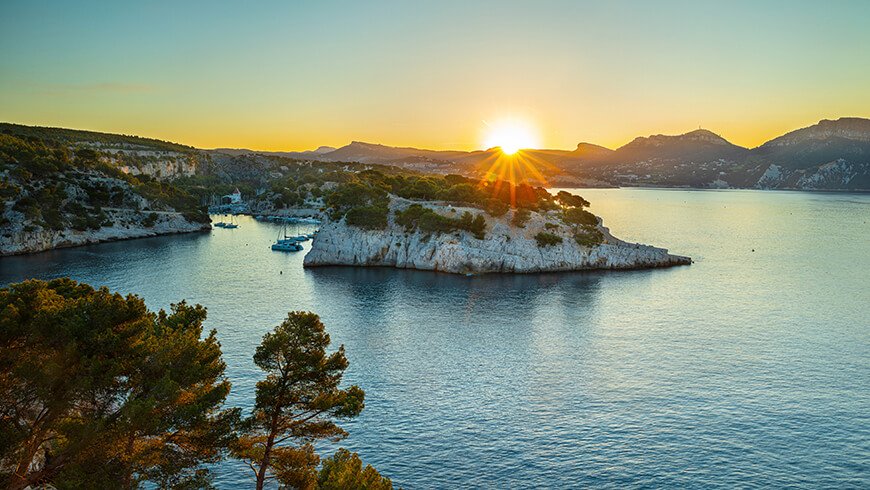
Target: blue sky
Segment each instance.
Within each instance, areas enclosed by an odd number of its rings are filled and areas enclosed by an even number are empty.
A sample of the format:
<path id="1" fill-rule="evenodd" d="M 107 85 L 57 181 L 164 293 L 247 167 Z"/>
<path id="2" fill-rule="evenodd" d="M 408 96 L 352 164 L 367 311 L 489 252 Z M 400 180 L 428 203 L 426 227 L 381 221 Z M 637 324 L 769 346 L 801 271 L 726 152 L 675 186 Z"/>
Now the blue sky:
<path id="1" fill-rule="evenodd" d="M 508 117 L 525 119 L 540 130 L 543 146 L 569 148 L 584 140 L 617 147 L 638 135 L 685 132 L 702 125 L 741 145 L 753 146 L 785 131 L 839 116 L 870 116 L 870 2 L 425 2 L 101 2 L 6 2 L 0 6 L 0 120 L 139 134 L 207 147 L 228 146 L 297 150 L 322 144 L 341 145 L 354 139 L 435 148 L 479 148 L 485 121 Z"/>

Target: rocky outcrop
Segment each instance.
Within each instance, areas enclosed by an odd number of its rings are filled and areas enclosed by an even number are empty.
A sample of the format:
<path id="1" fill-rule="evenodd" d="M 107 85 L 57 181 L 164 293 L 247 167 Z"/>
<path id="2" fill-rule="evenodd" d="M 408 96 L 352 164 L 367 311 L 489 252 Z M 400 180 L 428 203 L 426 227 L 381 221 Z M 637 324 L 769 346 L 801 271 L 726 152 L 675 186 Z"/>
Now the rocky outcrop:
<path id="1" fill-rule="evenodd" d="M 72 229 L 56 230 L 35 226 L 25 226 L 23 219 L 9 225 L 0 236 L 0 256 L 33 253 L 58 248 L 72 247 L 87 244 L 163 235 L 201 231 L 211 229 L 210 223 L 199 223 L 188 221 L 181 213 L 167 212 L 156 213 L 158 217 L 152 226 L 146 226 L 137 222 L 142 213 L 131 210 L 106 211 L 114 221 L 113 225 L 90 230 L 80 231 Z"/>
<path id="2" fill-rule="evenodd" d="M 612 236 L 607 229 L 599 224 L 598 229 L 604 234 L 604 243 L 591 247 L 580 246 L 574 239 L 569 227 L 558 223 L 554 212 L 540 214 L 534 213 L 523 229 L 510 224 L 513 211 L 500 218 L 493 218 L 476 209 L 429 203 L 423 205 L 445 216 L 457 216 L 466 211 L 484 215 L 487 220 L 487 230 L 485 239 L 478 239 L 466 232 L 443 234 L 429 234 L 418 231 L 409 232 L 394 222 L 394 214 L 397 209 L 405 209 L 411 202 L 395 197 L 391 202 L 388 229 L 368 231 L 346 225 L 344 221 L 328 221 L 323 224 L 304 260 L 305 267 L 333 265 L 384 266 L 468 274 L 497 272 L 508 273 L 527 273 L 549 271 L 566 271 L 596 269 L 630 269 L 664 267 L 691 264 L 691 258 L 669 254 L 667 250 L 646 245 L 627 243 Z M 549 246 L 539 246 L 534 236 L 543 230 L 562 237 L 562 243 Z"/>
<path id="3" fill-rule="evenodd" d="M 808 169 L 786 169 L 776 164 L 771 164 L 760 177 L 755 186 L 760 189 L 787 189 L 810 190 L 843 189 L 868 189 L 868 182 L 870 182 L 870 163 L 856 163 L 843 159 L 838 159 L 814 168 Z"/>
<path id="4" fill-rule="evenodd" d="M 196 172 L 196 162 L 181 158 L 166 158 L 145 161 L 134 165 L 129 164 L 119 166 L 120 170 L 131 175 L 148 175 L 159 179 L 168 178 L 173 178 L 181 176 L 193 176 Z"/>

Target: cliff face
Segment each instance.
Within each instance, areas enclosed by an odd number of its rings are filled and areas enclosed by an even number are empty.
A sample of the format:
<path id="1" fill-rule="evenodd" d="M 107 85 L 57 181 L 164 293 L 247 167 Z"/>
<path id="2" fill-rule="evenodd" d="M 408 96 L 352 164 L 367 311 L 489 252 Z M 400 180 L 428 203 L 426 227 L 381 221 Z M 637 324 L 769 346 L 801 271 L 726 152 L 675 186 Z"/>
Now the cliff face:
<path id="1" fill-rule="evenodd" d="M 18 143 L 20 150 L 12 156 L 0 156 L 0 256 L 37 252 L 50 249 L 100 242 L 175 233 L 191 232 L 210 228 L 209 216 L 200 209 L 196 198 L 170 184 L 131 180 L 113 168 L 80 162 L 76 159 L 63 159 L 61 152 L 48 153 L 42 146 L 27 147 L 25 143 L 6 137 L 6 148 L 9 152 L 10 142 Z M 36 152 L 44 152 L 38 160 L 30 155 Z"/>
<path id="2" fill-rule="evenodd" d="M 126 159 L 118 158 L 106 158 L 108 162 L 118 166 L 121 171 L 133 175 L 148 175 L 160 179 L 174 178 L 183 176 L 188 177 L 196 174 L 197 166 L 197 159 L 180 153 L 166 152 L 140 151 L 135 153 L 127 152 Z M 130 158 L 130 154 L 140 159 L 136 160 Z"/>
<path id="3" fill-rule="evenodd" d="M 784 168 L 782 165 L 772 164 L 767 168 L 755 184 L 755 188 L 762 189 L 775 189 L 779 188 L 788 189 L 813 190 L 840 189 L 853 189 L 857 190 L 870 189 L 870 163 L 856 163 L 841 158 L 808 170 Z"/>
<path id="4" fill-rule="evenodd" d="M 188 221 L 182 214 L 173 212 L 158 212 L 156 221 L 151 227 L 140 224 L 141 213 L 133 210 L 107 210 L 106 214 L 111 218 L 114 224 L 96 229 L 78 230 L 72 229 L 56 230 L 33 225 L 22 219 L 9 225 L 0 236 L 0 256 L 33 253 L 53 249 L 96 243 L 171 234 L 192 232 L 212 229 L 209 223 L 200 223 Z"/>
<path id="5" fill-rule="evenodd" d="M 662 267 L 690 264 L 691 258 L 668 254 L 666 249 L 624 242 L 613 237 L 606 228 L 599 225 L 599 229 L 604 235 L 604 244 L 592 247 L 583 247 L 576 242 L 565 225 L 553 229 L 554 217 L 550 214 L 534 213 L 523 229 L 510 225 L 513 211 L 500 218 L 493 218 L 475 209 L 429 204 L 423 205 L 445 216 L 459 215 L 466 211 L 484 215 L 487 220 L 486 239 L 477 239 L 467 232 L 458 232 L 445 234 L 429 234 L 418 231 L 408 232 L 394 221 L 394 210 L 407 208 L 410 202 L 393 198 L 387 230 L 368 231 L 346 225 L 343 221 L 324 223 L 304 259 L 305 267 L 333 265 L 384 266 L 458 273 L 481 273 L 494 272 L 521 273 L 599 269 L 628 269 Z M 539 246 L 534 236 L 543 231 L 562 237 L 562 242 L 551 246 Z"/>

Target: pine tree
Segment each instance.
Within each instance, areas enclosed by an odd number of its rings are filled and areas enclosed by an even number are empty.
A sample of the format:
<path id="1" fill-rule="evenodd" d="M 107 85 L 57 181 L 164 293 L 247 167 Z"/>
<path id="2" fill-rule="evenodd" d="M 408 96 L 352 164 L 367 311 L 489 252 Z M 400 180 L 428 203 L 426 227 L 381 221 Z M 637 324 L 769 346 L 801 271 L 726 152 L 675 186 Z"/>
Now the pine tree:
<path id="1" fill-rule="evenodd" d="M 49 482 L 58 487 L 133 488 L 147 480 L 162 486 L 203 483 L 208 476 L 201 463 L 217 461 L 229 441 L 238 412 L 219 410 L 230 388 L 215 331 L 201 339 L 206 310 L 199 305 L 174 304 L 170 313 L 148 311 L 142 299 L 132 295 L 125 297 L 64 278 L 48 282 L 32 280 L 0 289 L 0 485 L 14 490 Z"/>
<path id="2" fill-rule="evenodd" d="M 271 332 L 265 335 L 254 356 L 254 363 L 268 374 L 266 378 L 257 384 L 255 406 L 252 414 L 243 424 L 244 429 L 233 449 L 234 456 L 246 461 L 255 475 L 256 489 L 261 490 L 268 479 L 277 479 L 280 483 L 298 488 L 314 488 L 317 483 L 316 467 L 319 461 L 312 445 L 314 441 L 325 439 L 337 441 L 348 435 L 333 420 L 358 416 L 364 406 L 364 391 L 355 385 L 343 390 L 338 386 L 348 365 L 343 346 L 331 354 L 326 353 L 330 338 L 318 316 L 309 312 L 291 312 L 285 320 Z"/>

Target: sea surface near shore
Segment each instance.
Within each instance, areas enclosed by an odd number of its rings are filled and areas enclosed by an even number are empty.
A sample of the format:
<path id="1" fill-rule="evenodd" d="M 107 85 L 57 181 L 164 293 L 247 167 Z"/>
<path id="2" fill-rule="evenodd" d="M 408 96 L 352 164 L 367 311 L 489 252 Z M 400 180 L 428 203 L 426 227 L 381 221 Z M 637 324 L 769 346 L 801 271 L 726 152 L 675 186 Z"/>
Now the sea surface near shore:
<path id="1" fill-rule="evenodd" d="M 387 268 L 302 268 L 303 252 L 291 254 L 268 250 L 280 228 L 241 217 L 239 229 L 108 243 L 0 259 L 0 285 L 32 277 L 47 278 L 63 276 L 143 296 L 153 309 L 184 299 L 208 306 L 207 326 L 218 330 L 233 387 L 229 404 L 250 408 L 259 372 L 250 360 L 259 339 L 292 309 L 319 312 L 336 344 L 344 344 L 351 364 L 345 379 L 367 390 L 366 408 L 361 417 L 343 425 L 352 435 L 342 443 L 405 488 L 521 488 L 636 487 L 727 488 L 741 487 L 867 488 L 870 481 L 870 194 L 757 191 L 700 191 L 649 189 L 576 189 L 593 204 L 591 208 L 620 239 L 665 247 L 694 258 L 693 266 L 657 270 L 468 276 Z M 248 469 L 229 461 L 214 468 L 219 489 L 249 485 Z"/>

